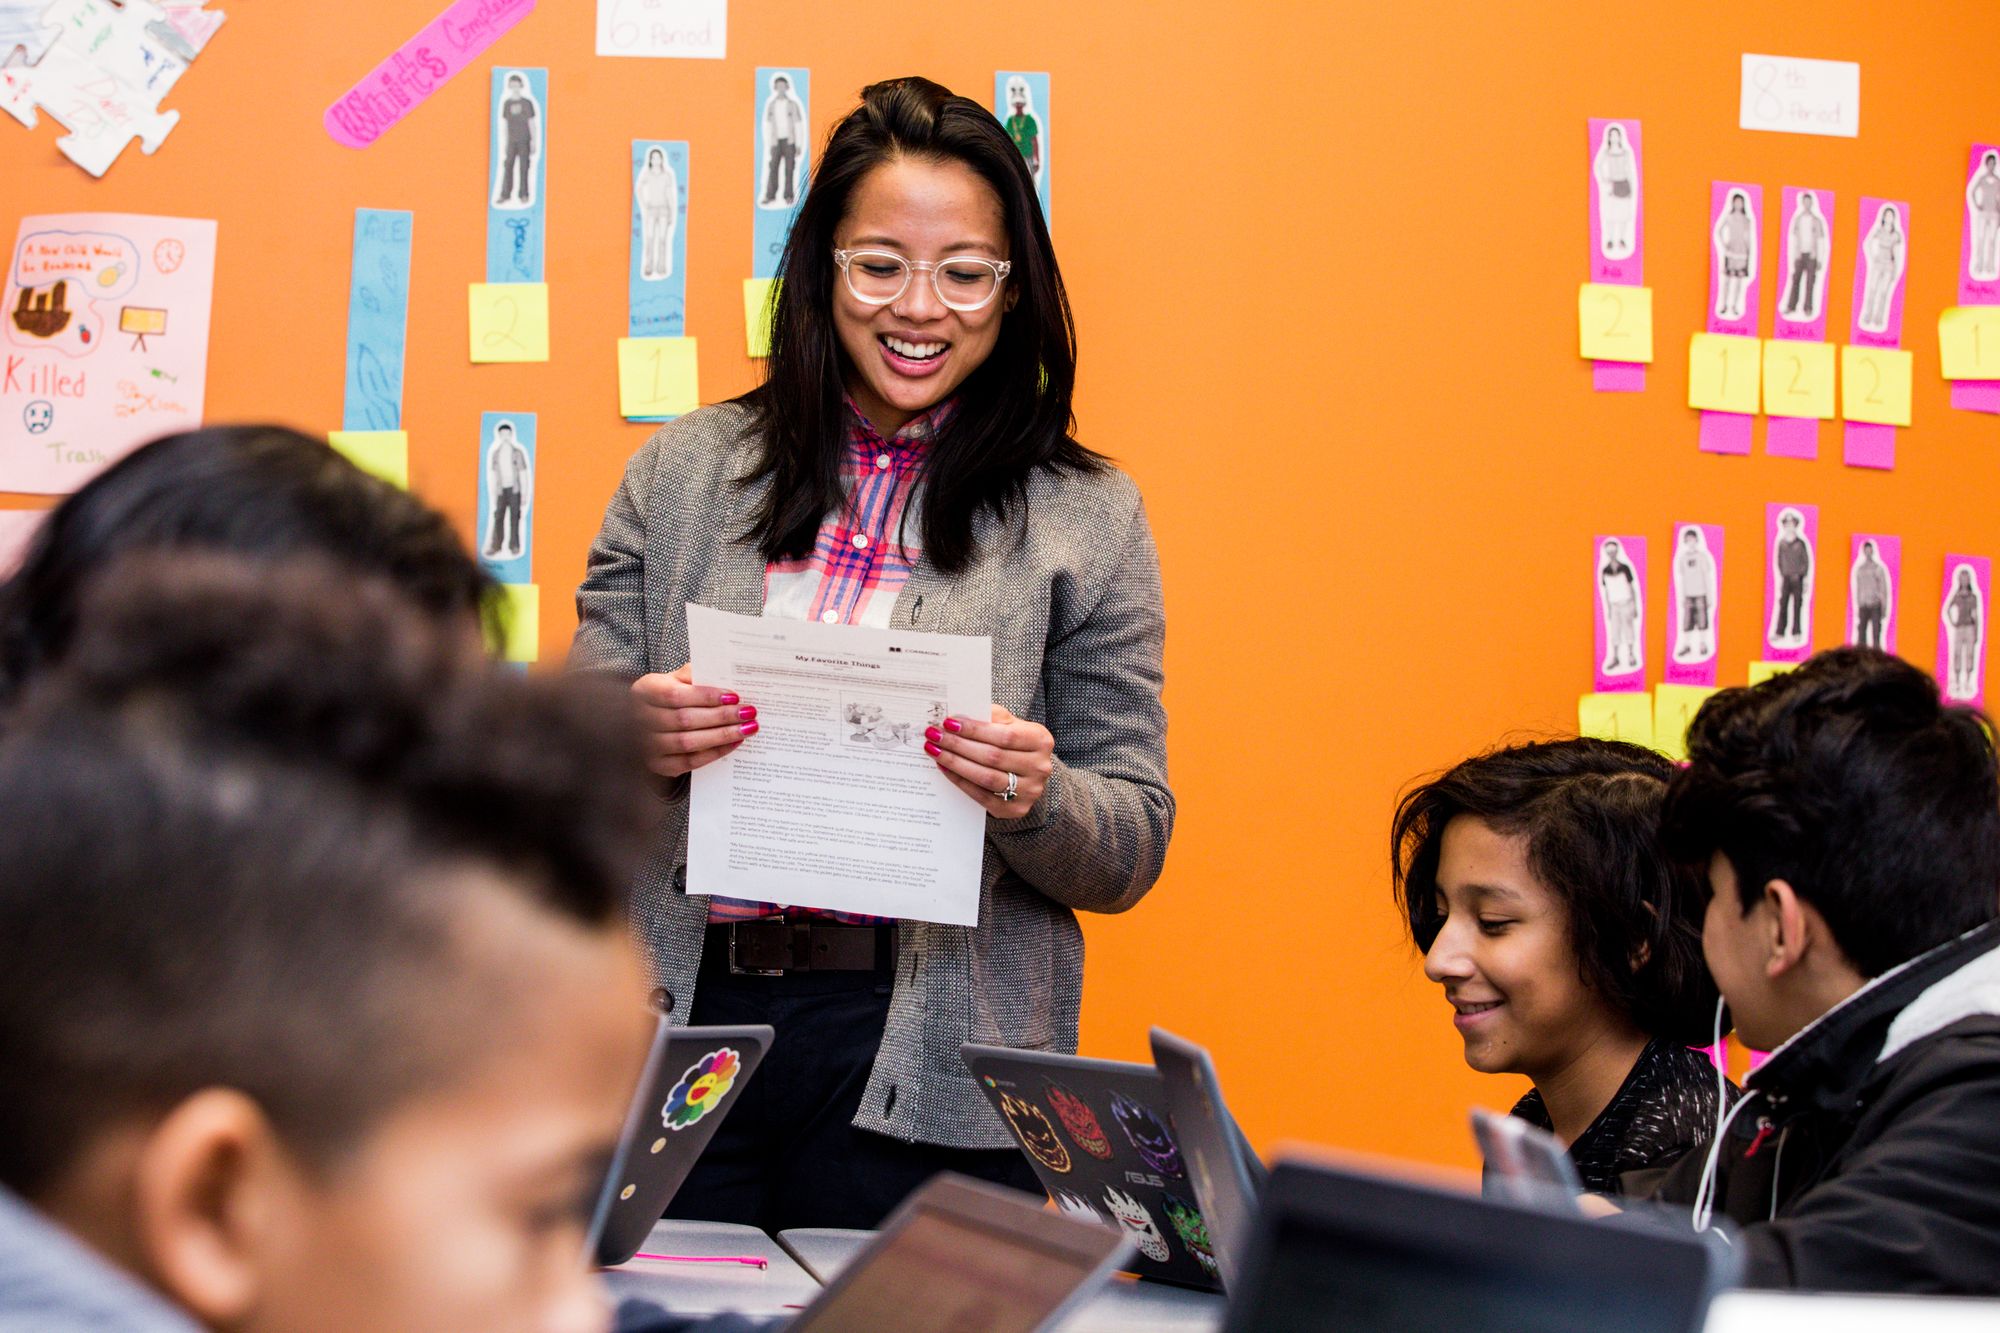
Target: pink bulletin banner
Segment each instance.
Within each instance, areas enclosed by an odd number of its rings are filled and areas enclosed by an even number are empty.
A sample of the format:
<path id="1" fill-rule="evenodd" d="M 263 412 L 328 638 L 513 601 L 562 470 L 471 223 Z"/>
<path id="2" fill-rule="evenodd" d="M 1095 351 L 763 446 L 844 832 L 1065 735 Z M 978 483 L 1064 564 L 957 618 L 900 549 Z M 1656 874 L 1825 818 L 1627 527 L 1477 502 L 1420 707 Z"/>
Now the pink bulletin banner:
<path id="1" fill-rule="evenodd" d="M 1907 274 L 1909 209 L 1907 203 L 1864 197 L 1860 207 L 1855 275 L 1851 342 L 1860 346 L 1892 348 L 1900 345 Z M 1850 466 L 1887 470 L 1894 467 L 1896 427 L 1881 424 L 1849 421 L 1844 423 L 1844 461 Z"/>
<path id="2" fill-rule="evenodd" d="M 1646 689 L 1644 658 L 1644 601 L 1646 582 L 1646 538 L 1638 536 L 1605 535 L 1593 539 L 1594 625 L 1594 691 L 1599 692 L 1642 692 Z"/>
<path id="3" fill-rule="evenodd" d="M 1958 305 L 2000 305 L 2000 145 L 1974 144 L 1970 150 L 1966 194 L 1966 218 L 1963 230 L 1958 289 Z M 2000 414 L 2000 380 L 1960 380 L 1951 382 L 1951 403 L 1955 409 Z"/>
<path id="4" fill-rule="evenodd" d="M 1816 565 L 1818 511 L 1815 505 L 1774 503 L 1767 505 L 1766 538 L 1766 584 L 1763 661 L 1797 663 L 1811 656 L 1813 637 L 1812 615 Z"/>
<path id="5" fill-rule="evenodd" d="M 1990 560 L 1984 556 L 1946 555 L 1938 643 L 1937 673 L 1946 701 L 1983 709 L 1987 619 L 1991 592 Z"/>
<path id="6" fill-rule="evenodd" d="M 1778 223 L 1781 243 L 1774 334 L 1777 340 L 1822 342 L 1826 340 L 1835 195 L 1833 191 L 1786 186 L 1782 191 L 1782 203 Z M 1812 460 L 1818 456 L 1819 419 L 1773 416 L 1767 419 L 1766 452 L 1773 456 Z"/>
<path id="7" fill-rule="evenodd" d="M 1709 232 L 1711 263 L 1705 326 L 1707 332 L 1759 337 L 1759 272 L 1761 260 L 1762 187 L 1750 183 L 1712 182 Z M 1699 446 L 1703 452 L 1746 455 L 1751 451 L 1755 415 L 1704 410 L 1701 415 Z"/>
<path id="8" fill-rule="evenodd" d="M 1901 588 L 1901 538 L 1885 534 L 1859 533 L 1851 538 L 1846 642 L 1853 645 L 1874 648 L 1893 654 L 1897 651 L 1899 608 Z"/>
<path id="9" fill-rule="evenodd" d="M 536 8 L 536 0 L 457 0 L 327 108 L 323 124 L 332 139 L 356 150 L 367 147 L 407 116 Z"/>
<path id="10" fill-rule="evenodd" d="M 1639 121 L 1592 118 L 1588 121 L 1590 282 L 1642 287 L 1644 242 L 1641 179 L 1641 127 Z M 1599 361 L 1593 362 L 1593 388 L 1601 392 L 1642 392 L 1646 384 L 1646 363 Z"/>
<path id="11" fill-rule="evenodd" d="M 1717 683 L 1719 604 L 1725 532 L 1720 524 L 1676 524 L 1672 551 L 1670 615 L 1664 676 L 1666 683 L 1714 687 Z"/>

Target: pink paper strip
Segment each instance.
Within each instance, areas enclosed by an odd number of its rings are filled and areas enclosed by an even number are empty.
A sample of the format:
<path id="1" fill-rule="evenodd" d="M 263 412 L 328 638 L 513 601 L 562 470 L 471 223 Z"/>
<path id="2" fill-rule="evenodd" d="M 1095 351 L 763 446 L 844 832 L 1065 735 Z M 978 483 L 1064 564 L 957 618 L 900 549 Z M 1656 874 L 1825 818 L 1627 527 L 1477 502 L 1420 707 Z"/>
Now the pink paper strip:
<path id="1" fill-rule="evenodd" d="M 2000 146 L 1975 143 L 1968 153 L 1965 221 L 1963 225 L 1958 287 L 1958 303 L 1962 305 L 2000 304 Z"/>
<path id="2" fill-rule="evenodd" d="M 329 135 L 344 146 L 357 149 L 367 147 L 417 108 L 535 8 L 536 0 L 457 0 L 328 108 L 323 121 Z"/>
<path id="3" fill-rule="evenodd" d="M 1844 423 L 1843 457 L 1847 466 L 1887 470 L 1894 468 L 1897 431 L 1895 427 L 1883 424 L 1849 421 Z"/>
<path id="4" fill-rule="evenodd" d="M 1853 328 L 1851 342 L 1863 346 L 1896 347 L 1900 344 L 1907 280 L 1910 212 L 1907 203 L 1863 197 L 1860 210 L 1859 245 L 1853 291 Z"/>
<path id="5" fill-rule="evenodd" d="M 1817 459 L 1819 443 L 1819 420 L 1812 418 L 1771 417 L 1767 419 L 1766 453 L 1772 456 L 1810 460 Z"/>
<path id="6" fill-rule="evenodd" d="M 1951 406 L 1955 409 L 2000 414 L 2000 381 L 1967 381 L 1952 381 L 1951 388 Z"/>
<path id="7" fill-rule="evenodd" d="M 1851 537 L 1846 642 L 1859 646 L 1873 647 L 1892 654 L 1897 651 L 1901 574 L 1901 538 L 1884 534 L 1858 533 Z"/>
<path id="8" fill-rule="evenodd" d="M 1706 323 L 1707 332 L 1751 336 L 1759 336 L 1759 274 L 1762 260 L 1761 227 L 1763 196 L 1761 185 L 1717 181 L 1711 187 L 1710 238 L 1711 260 Z"/>
<path id="9" fill-rule="evenodd" d="M 1646 364 L 1605 361 L 1593 361 L 1593 389 L 1599 392 L 1644 392 L 1646 385 Z"/>
<path id="10" fill-rule="evenodd" d="M 1749 455 L 1752 446 L 1754 417 L 1744 414 L 1704 410 L 1701 414 L 1699 445 L 1701 451 L 1720 454 Z"/>
<path id="11" fill-rule="evenodd" d="M 1946 555 L 1938 640 L 1937 676 L 1948 702 L 1983 708 L 1988 613 L 1991 596 L 1991 569 L 1988 557 Z"/>
<path id="12" fill-rule="evenodd" d="M 1707 686 L 1717 685 L 1719 605 L 1724 547 L 1724 528 L 1718 524 L 1677 523 L 1672 550 L 1670 615 L 1664 678 L 1668 683 Z"/>
<path id="13" fill-rule="evenodd" d="M 1831 190 L 1783 186 L 1779 222 L 1782 245 L 1773 336 L 1781 340 L 1824 342 L 1827 332 L 1835 195 Z"/>
<path id="14" fill-rule="evenodd" d="M 1764 661 L 1797 662 L 1811 656 L 1813 636 L 1813 596 L 1816 573 L 1817 505 L 1773 503 L 1767 505 L 1766 534 L 1766 592 L 1764 614 Z"/>
<path id="15" fill-rule="evenodd" d="M 1644 602 L 1646 582 L 1646 539 L 1641 536 L 1604 535 L 1593 539 L 1594 636 L 1593 681 L 1596 692 L 1638 692 L 1646 689 L 1644 661 Z"/>

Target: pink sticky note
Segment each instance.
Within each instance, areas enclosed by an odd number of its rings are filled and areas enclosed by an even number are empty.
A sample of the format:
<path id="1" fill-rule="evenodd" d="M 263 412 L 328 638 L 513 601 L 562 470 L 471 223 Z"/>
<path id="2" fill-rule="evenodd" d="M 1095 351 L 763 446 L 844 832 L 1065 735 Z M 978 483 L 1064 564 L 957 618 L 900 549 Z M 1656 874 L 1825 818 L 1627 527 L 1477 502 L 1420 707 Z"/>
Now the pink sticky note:
<path id="1" fill-rule="evenodd" d="M 537 0 L 457 0 L 329 107 L 324 118 L 325 129 L 337 142 L 352 148 L 366 148 L 473 62 L 482 52 L 534 10 Z"/>
<path id="2" fill-rule="evenodd" d="M 1766 586 L 1763 661 L 1799 662 L 1811 655 L 1813 635 L 1812 612 L 1816 569 L 1817 505 L 1774 503 L 1767 505 L 1766 540 Z"/>
<path id="3" fill-rule="evenodd" d="M 1671 599 L 1664 678 L 1667 683 L 1706 686 L 1717 685 L 1719 609 L 1724 537 L 1722 525 L 1684 523 L 1675 525 L 1671 561 Z"/>
<path id="4" fill-rule="evenodd" d="M 1810 460 L 1817 458 L 1819 443 L 1819 421 L 1814 418 L 1774 417 L 1767 418 L 1766 453 L 1772 456 Z"/>
<path id="5" fill-rule="evenodd" d="M 1595 692 L 1636 692 L 1645 690 L 1644 643 L 1644 601 L 1646 581 L 1646 538 L 1639 536 L 1607 535 L 1593 539 L 1594 633 L 1593 679 Z"/>
<path id="6" fill-rule="evenodd" d="M 1835 196 L 1831 190 L 1783 186 L 1779 217 L 1780 259 L 1775 306 L 1774 338 L 1784 341 L 1825 341 L 1828 318 L 1828 294 Z M 1767 422 L 1766 451 L 1769 455 L 1810 460 L 1817 457 L 1820 431 L 1818 419 L 1772 416 Z"/>
<path id="7" fill-rule="evenodd" d="M 1892 654 L 1896 652 L 1901 579 L 1901 538 L 1885 534 L 1859 533 L 1851 537 L 1846 641 L 1853 645 L 1876 648 Z"/>
<path id="8" fill-rule="evenodd" d="M 1588 121 L 1589 187 L 1589 281 L 1631 286 L 1643 286 L 1643 254 L 1644 246 L 1640 123 L 1636 120 L 1593 118 Z M 1594 362 L 1593 389 L 1599 392 L 1642 392 L 1647 384 L 1645 363 Z"/>
<path id="9" fill-rule="evenodd" d="M 1704 410 L 1700 416 L 1699 448 L 1705 452 L 1723 454 L 1746 455 L 1751 453 L 1755 417 L 1745 414 Z"/>
<path id="10" fill-rule="evenodd" d="M 1958 305 L 2000 305 L 2000 146 L 1975 143 L 1968 156 L 1965 223 L 1963 227 L 1958 286 Z M 1952 382 L 1951 403 L 1955 409 L 2000 414 L 2000 380 Z"/>
<path id="11" fill-rule="evenodd" d="M 1843 442 L 1843 460 L 1848 466 L 1885 470 L 1894 469 L 1896 443 L 1896 427 L 1884 424 L 1849 421 L 1844 423 Z"/>
<path id="12" fill-rule="evenodd" d="M 1938 641 L 1937 674 L 1948 702 L 1983 708 L 1987 617 L 1991 591 L 1990 559 L 1978 556 L 1946 555 Z"/>
<path id="13" fill-rule="evenodd" d="M 1965 380 L 1951 382 L 1951 404 L 1954 409 L 2000 414 L 2000 381 L 1978 381 Z"/>

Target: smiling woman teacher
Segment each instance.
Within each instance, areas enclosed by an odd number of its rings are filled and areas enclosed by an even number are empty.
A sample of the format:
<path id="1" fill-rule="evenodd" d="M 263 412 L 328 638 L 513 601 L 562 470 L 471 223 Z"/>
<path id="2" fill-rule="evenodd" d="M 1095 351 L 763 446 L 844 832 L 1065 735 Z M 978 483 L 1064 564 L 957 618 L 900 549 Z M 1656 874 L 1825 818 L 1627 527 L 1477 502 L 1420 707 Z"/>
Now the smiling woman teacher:
<path id="1" fill-rule="evenodd" d="M 1074 1051 L 1084 948 L 1074 912 L 1129 909 L 1158 878 L 1173 824 L 1161 698 L 1164 621 L 1156 551 L 1135 484 L 1070 436 L 1075 337 L 1061 275 L 1024 161 L 989 111 L 925 79 L 876 83 L 832 134 L 786 247 L 766 384 L 742 398 L 667 424 L 633 457 L 589 557 L 573 660 L 630 675 L 668 811 L 635 899 L 638 929 L 653 953 L 657 1005 L 690 1023 L 771 1022 L 775 1046 L 675 1202 L 672 1214 L 764 1226 L 871 1226 L 925 1178 L 944 1168 L 1032 1187 L 1032 1175 L 958 1058 L 962 1041 Z M 692 680 L 684 608 L 689 602 L 741 613 L 992 637 L 994 710 L 991 718 L 952 718 L 925 733 L 934 763 L 989 816 L 978 927 L 888 922 L 687 893 L 687 773 L 757 741 L 756 704 Z"/>

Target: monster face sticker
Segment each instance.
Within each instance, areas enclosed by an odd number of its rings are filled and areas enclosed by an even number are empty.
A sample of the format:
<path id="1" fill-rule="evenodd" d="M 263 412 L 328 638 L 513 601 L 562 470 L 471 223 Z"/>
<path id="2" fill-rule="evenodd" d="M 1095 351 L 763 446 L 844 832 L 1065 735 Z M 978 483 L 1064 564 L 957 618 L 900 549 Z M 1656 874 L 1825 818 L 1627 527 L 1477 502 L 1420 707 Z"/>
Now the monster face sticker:
<path id="1" fill-rule="evenodd" d="M 1164 1197 L 1164 1211 L 1170 1225 L 1188 1253 L 1210 1279 L 1219 1279 L 1219 1270 L 1204 1218 L 1194 1205 L 1168 1192 Z"/>
<path id="2" fill-rule="evenodd" d="M 668 1130 L 681 1131 L 697 1123 L 718 1105 L 732 1088 L 741 1067 L 739 1053 L 729 1048 L 721 1048 L 707 1055 L 686 1070 L 671 1091 L 662 1113 L 664 1125 Z"/>
<path id="3" fill-rule="evenodd" d="M 1166 1125 L 1147 1107 L 1114 1091 L 1112 1099 L 1112 1113 L 1136 1152 L 1147 1165 L 1162 1175 L 1179 1178 L 1184 1176 L 1179 1151 Z"/>
<path id="4" fill-rule="evenodd" d="M 1170 1261 L 1170 1252 L 1166 1241 L 1147 1209 L 1135 1198 L 1120 1191 L 1114 1187 L 1106 1186 L 1104 1200 L 1112 1216 L 1132 1238 L 1140 1253 L 1153 1262 L 1165 1263 Z"/>
<path id="5" fill-rule="evenodd" d="M 1015 1097 L 1003 1091 L 1000 1096 L 1002 1112 L 1024 1148 L 1036 1161 L 1055 1172 L 1066 1173 L 1072 1170 L 1072 1160 L 1056 1134 L 1054 1128 L 1038 1106 L 1027 1100 Z"/>
<path id="6" fill-rule="evenodd" d="M 1054 1200 L 1062 1214 L 1082 1220 L 1104 1223 L 1106 1219 L 1102 1211 L 1085 1197 L 1058 1189 L 1054 1194 Z"/>
<path id="7" fill-rule="evenodd" d="M 1111 1143 L 1090 1106 L 1080 1097 L 1058 1084 L 1048 1083 L 1045 1087 L 1048 1104 L 1069 1137 L 1082 1152 L 1100 1160 L 1110 1160 L 1113 1154 Z"/>

